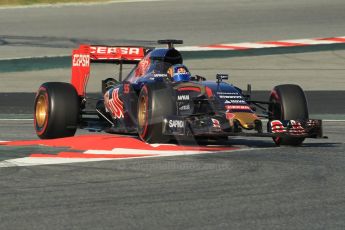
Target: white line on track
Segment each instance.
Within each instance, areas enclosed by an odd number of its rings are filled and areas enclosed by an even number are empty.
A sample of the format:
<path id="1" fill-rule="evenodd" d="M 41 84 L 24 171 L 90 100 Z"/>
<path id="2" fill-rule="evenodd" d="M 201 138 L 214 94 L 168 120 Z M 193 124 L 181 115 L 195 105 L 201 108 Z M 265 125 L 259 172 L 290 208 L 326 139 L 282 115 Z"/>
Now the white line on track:
<path id="1" fill-rule="evenodd" d="M 96 154 L 94 155 L 101 154 L 108 154 L 112 155 L 121 154 L 127 154 L 131 155 L 131 154 L 135 155 L 140 154 L 155 154 L 161 156 L 165 156 L 182 155 L 201 154 L 209 152 L 212 152 L 212 150 L 208 151 L 196 150 L 180 150 L 176 151 L 172 150 L 173 151 L 161 150 L 149 150 L 135 149 L 119 148 L 115 148 L 112 150 L 90 150 L 83 152 L 86 154 Z"/>
<path id="2" fill-rule="evenodd" d="M 144 156 L 140 157 L 120 158 L 86 158 L 88 159 L 82 158 L 67 158 L 45 157 L 41 157 L 37 158 L 33 157 L 28 157 L 6 160 L 0 162 L 0 168 L 17 167 L 35 166 L 44 165 L 55 165 L 62 164 L 81 163 L 92 162 L 103 161 L 128 160 L 132 159 L 155 158 L 172 156 L 187 155 L 209 154 L 216 153 L 223 153 L 226 151 L 212 152 L 196 152 L 187 154 L 181 150 L 180 154 L 171 152 L 169 151 L 170 154 L 167 153 L 163 155 Z M 243 151 L 247 151 L 258 150 L 254 148 L 242 148 L 244 149 L 229 150 L 231 151 L 228 153 Z M 258 148 L 261 150 L 265 148 Z"/>
<path id="3" fill-rule="evenodd" d="M 105 5 L 119 3 L 126 3 L 145 2 L 150 2 L 163 1 L 161 0 L 114 0 L 110 1 L 99 2 L 79 3 L 67 3 L 47 4 L 38 4 L 32 5 L 12 6 L 11 5 L 5 6 L 1 6 L 0 9 L 1 10 L 22 9 L 39 8 L 57 7 L 56 8 L 68 6 L 86 6 Z"/>
<path id="4" fill-rule="evenodd" d="M 278 45 L 270 44 L 265 44 L 253 43 L 245 42 L 243 43 L 227 44 L 223 44 L 221 45 L 230 46 L 235 46 L 247 48 L 271 48 L 278 47 Z"/>
<path id="5" fill-rule="evenodd" d="M 236 51 L 252 49 L 273 48 L 291 47 L 302 46 L 324 45 L 331 44 L 341 44 L 345 43 L 344 36 L 337 36 L 339 37 L 323 38 L 306 38 L 302 39 L 284 40 L 272 41 L 252 42 L 230 43 L 215 44 L 199 46 L 194 46 L 176 47 L 180 51 L 212 51 L 223 50 Z"/>
<path id="6" fill-rule="evenodd" d="M 177 50 L 182 51 L 206 51 L 223 50 L 232 50 L 228 48 L 220 48 L 208 47 L 192 46 L 184 46 L 182 47 L 176 47 Z"/>
<path id="7" fill-rule="evenodd" d="M 304 39 L 296 39 L 294 40 L 283 40 L 280 42 L 286 42 L 297 43 L 309 45 L 314 45 L 331 44 L 335 44 L 340 43 L 339 41 L 323 40 Z"/>
<path id="8" fill-rule="evenodd" d="M 24 166 L 31 166 L 48 165 L 63 164 L 76 163 L 91 162 L 100 161 L 113 160 L 115 159 L 105 158 L 82 159 L 78 158 L 56 158 L 50 157 L 44 158 L 24 157 L 25 158 L 20 158 L 7 160 L 0 162 L 0 168 L 17 167 Z"/>

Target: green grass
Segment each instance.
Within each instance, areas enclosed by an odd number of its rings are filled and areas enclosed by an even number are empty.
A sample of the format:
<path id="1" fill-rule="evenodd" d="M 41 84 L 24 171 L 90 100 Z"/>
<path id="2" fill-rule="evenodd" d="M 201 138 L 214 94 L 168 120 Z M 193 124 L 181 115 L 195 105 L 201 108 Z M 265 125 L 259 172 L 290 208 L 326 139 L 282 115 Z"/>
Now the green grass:
<path id="1" fill-rule="evenodd" d="M 10 6 L 25 5 L 44 4 L 49 4 L 62 3 L 81 2 L 104 2 L 108 0 L 0 0 L 0 6 L 6 6 L 6 5 Z"/>

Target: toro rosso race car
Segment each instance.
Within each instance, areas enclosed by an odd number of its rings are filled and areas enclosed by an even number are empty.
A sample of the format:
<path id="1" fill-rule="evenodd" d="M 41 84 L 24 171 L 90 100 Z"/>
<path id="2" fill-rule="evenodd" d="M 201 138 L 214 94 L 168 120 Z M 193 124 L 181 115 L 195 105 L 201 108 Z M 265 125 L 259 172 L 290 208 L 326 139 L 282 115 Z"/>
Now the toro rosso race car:
<path id="1" fill-rule="evenodd" d="M 309 119 L 307 103 L 304 92 L 299 86 L 290 84 L 275 86 L 267 101 L 259 101 L 251 98 L 250 84 L 245 92 L 233 85 L 225 82 L 229 76 L 225 74 L 217 74 L 214 81 L 208 81 L 205 77 L 191 75 L 184 63 L 180 52 L 174 48 L 174 44 L 182 44 L 182 40 L 159 40 L 158 44 L 167 44 L 168 48 L 155 48 L 81 45 L 78 49 L 73 51 L 72 60 L 72 74 L 71 83 L 55 82 L 48 82 L 41 85 L 35 99 L 34 124 L 37 135 L 44 139 L 73 136 L 78 128 L 111 133 L 136 134 L 144 141 L 150 143 L 164 143 L 176 138 L 182 138 L 186 137 L 222 139 L 231 136 L 247 136 L 272 137 L 276 145 L 299 145 L 307 138 L 322 138 L 322 120 Z M 95 99 L 89 98 L 86 93 L 86 87 L 90 74 L 90 63 L 115 63 L 119 65 L 119 79 L 108 78 L 102 81 L 102 97 Z M 122 67 L 127 64 L 135 64 L 135 68 L 122 80 Z M 86 103 L 91 100 L 96 100 L 93 108 L 87 108 Z"/>

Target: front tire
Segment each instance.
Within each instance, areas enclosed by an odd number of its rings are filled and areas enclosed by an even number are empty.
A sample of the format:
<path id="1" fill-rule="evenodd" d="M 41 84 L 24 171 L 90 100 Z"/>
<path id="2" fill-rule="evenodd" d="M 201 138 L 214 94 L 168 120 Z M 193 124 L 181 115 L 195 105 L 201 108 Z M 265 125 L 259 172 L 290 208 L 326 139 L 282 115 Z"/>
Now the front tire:
<path id="1" fill-rule="evenodd" d="M 170 137 L 162 134 L 163 122 L 163 118 L 170 115 L 174 115 L 174 108 L 172 98 L 172 90 L 170 86 L 163 83 L 162 84 L 157 83 L 153 84 L 148 84 L 143 86 L 139 95 L 138 102 L 137 114 L 138 132 L 140 138 L 144 141 L 150 143 L 165 143 L 169 141 Z"/>
<path id="2" fill-rule="evenodd" d="M 303 91 L 300 86 L 291 84 L 287 84 L 283 85 L 279 85 L 274 88 L 271 93 L 269 101 L 272 103 L 269 107 L 269 112 L 270 114 L 269 121 L 274 120 L 305 120 L 309 118 L 307 102 L 305 95 Z M 284 145 L 297 146 L 302 144 L 305 138 L 297 137 L 274 137 L 273 140 L 277 145 Z"/>
<path id="3" fill-rule="evenodd" d="M 34 125 L 37 135 L 42 139 L 47 139 L 67 137 L 73 136 L 75 133 L 78 125 L 80 108 L 79 98 L 75 89 L 71 84 L 60 82 L 49 82 L 41 85 L 37 93 L 35 100 L 34 121 Z"/>

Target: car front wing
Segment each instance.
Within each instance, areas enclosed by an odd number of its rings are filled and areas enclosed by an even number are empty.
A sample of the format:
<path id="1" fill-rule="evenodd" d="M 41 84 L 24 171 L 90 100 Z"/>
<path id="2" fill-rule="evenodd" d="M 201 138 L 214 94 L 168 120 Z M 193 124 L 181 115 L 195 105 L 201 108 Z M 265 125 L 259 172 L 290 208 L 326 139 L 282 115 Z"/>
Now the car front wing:
<path id="1" fill-rule="evenodd" d="M 227 120 L 216 117 L 205 117 L 201 119 L 197 119 L 197 122 L 189 117 L 175 116 L 170 116 L 163 119 L 162 133 L 165 135 L 182 136 L 242 136 L 265 137 L 283 137 L 290 136 L 288 137 L 319 138 L 324 138 L 322 127 L 322 120 L 315 119 L 299 120 L 275 120 L 267 121 L 267 132 L 263 132 L 261 120 L 258 124 L 258 127 L 251 130 L 247 130 L 241 127 L 236 122 L 231 126 Z"/>

